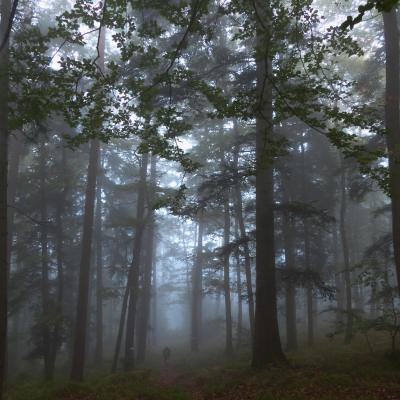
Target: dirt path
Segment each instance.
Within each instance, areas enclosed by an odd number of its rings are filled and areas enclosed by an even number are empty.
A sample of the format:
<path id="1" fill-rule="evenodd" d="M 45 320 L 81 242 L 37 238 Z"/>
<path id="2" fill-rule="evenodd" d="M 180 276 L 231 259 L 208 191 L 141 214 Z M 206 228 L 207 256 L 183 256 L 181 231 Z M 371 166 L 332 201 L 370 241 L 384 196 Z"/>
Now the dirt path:
<path id="1" fill-rule="evenodd" d="M 178 372 L 174 367 L 175 366 L 167 365 L 162 368 L 159 374 L 157 380 L 161 386 L 175 387 L 179 387 L 183 388 L 185 392 L 189 395 L 192 400 L 206 400 L 203 393 L 202 382 L 200 382 L 194 377 L 189 374 L 183 374 Z"/>

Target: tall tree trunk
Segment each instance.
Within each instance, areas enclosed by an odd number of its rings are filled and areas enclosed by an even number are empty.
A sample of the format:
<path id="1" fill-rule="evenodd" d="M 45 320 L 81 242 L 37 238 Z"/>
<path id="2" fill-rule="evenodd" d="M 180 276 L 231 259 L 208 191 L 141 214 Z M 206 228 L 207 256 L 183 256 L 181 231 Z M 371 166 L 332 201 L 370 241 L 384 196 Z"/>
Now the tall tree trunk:
<path id="1" fill-rule="evenodd" d="M 230 279 L 230 256 L 229 252 L 225 252 L 223 259 L 223 268 L 224 288 L 225 310 L 226 338 L 226 348 L 225 350 L 227 355 L 230 356 L 233 354 L 232 329 L 232 319 L 231 302 Z M 224 246 L 228 246 L 230 239 L 230 221 L 229 198 L 229 194 L 228 189 L 226 189 L 224 195 Z"/>
<path id="2" fill-rule="evenodd" d="M 126 320 L 127 307 L 129 298 L 129 285 L 125 289 L 122 303 L 119 323 L 116 342 L 111 371 L 111 373 L 115 373 L 117 370 L 120 352 L 122 341 L 124 328 Z M 130 280 L 128 276 L 128 282 Z M 131 274 L 131 271 L 128 272 Z"/>
<path id="3" fill-rule="evenodd" d="M 137 361 L 142 362 L 145 360 L 149 323 L 151 300 L 151 283 L 153 267 L 155 225 L 153 208 L 156 179 L 156 156 L 151 156 L 150 183 L 148 201 L 148 212 L 147 237 L 145 258 L 143 276 L 143 284 L 141 292 L 141 309 L 139 313 L 137 344 Z"/>
<path id="4" fill-rule="evenodd" d="M 7 230 L 8 226 L 7 205 L 7 191 L 8 163 L 8 139 L 9 135 L 8 120 L 8 103 L 9 81 L 9 42 L 8 39 L 0 55 L 0 400 L 2 400 L 5 384 L 7 364 L 7 318 L 8 308 L 7 304 L 8 298 L 8 239 Z M 1 18 L 0 27 L 0 36 L 1 40 L 4 38 L 7 30 L 11 6 L 11 0 L 2 0 L 0 7 Z"/>
<path id="5" fill-rule="evenodd" d="M 64 316 L 63 313 L 64 289 L 64 238 L 62 217 L 64 209 L 64 199 L 65 191 L 61 197 L 62 197 L 56 205 L 56 242 L 57 264 L 57 300 L 56 307 L 57 317 L 55 324 L 51 342 L 50 357 L 50 367 L 51 375 L 50 379 L 53 379 L 55 370 L 55 366 L 58 348 L 61 341 L 61 330 Z M 62 163 L 65 167 L 65 162 Z"/>
<path id="6" fill-rule="evenodd" d="M 295 271 L 295 248 L 293 219 L 288 211 L 283 211 L 283 238 L 285 253 L 285 263 L 288 274 L 288 279 L 285 283 L 285 297 L 286 319 L 286 338 L 287 342 L 286 345 L 287 351 L 293 351 L 297 350 L 297 335 L 296 312 L 296 288 L 290 275 Z M 287 192 L 289 183 L 283 180 L 284 204 L 290 202 L 290 198 Z"/>
<path id="7" fill-rule="evenodd" d="M 285 360 L 281 345 L 278 323 L 277 310 L 277 300 L 275 263 L 274 222 L 274 190 L 273 167 L 273 156 L 269 147 L 269 142 L 273 134 L 272 100 L 273 92 L 270 80 L 272 73 L 272 64 L 271 60 L 273 55 L 269 53 L 271 36 L 269 31 L 272 12 L 270 2 L 255 0 L 257 18 L 261 18 L 264 24 L 258 23 L 257 30 L 256 53 L 258 102 L 259 106 L 256 117 L 256 164 L 257 168 L 256 181 L 256 299 L 254 337 L 252 360 L 253 367 L 264 367 L 269 363 L 281 362 Z"/>
<path id="8" fill-rule="evenodd" d="M 7 245 L 8 249 L 8 258 L 7 262 L 10 266 L 10 261 L 12 249 L 13 237 L 14 208 L 13 208 L 15 201 L 15 197 L 17 190 L 17 184 L 19 168 L 20 159 L 24 148 L 24 144 L 22 134 L 19 134 L 14 136 L 10 136 L 9 141 L 9 155 L 8 188 L 7 196 L 8 200 L 7 202 L 8 206 L 8 241 Z"/>
<path id="9" fill-rule="evenodd" d="M 306 290 L 306 297 L 307 319 L 307 341 L 309 346 L 314 346 L 314 310 L 313 285 L 311 281 L 307 283 Z M 310 236 L 310 229 L 309 222 L 307 214 L 303 219 L 304 233 L 304 267 L 305 271 L 312 271 L 311 261 Z M 305 160 L 305 154 L 304 141 L 301 144 L 302 168 L 302 202 L 307 205 L 308 200 L 306 184 L 306 180 L 305 173 L 306 175 Z"/>
<path id="10" fill-rule="evenodd" d="M 24 143 L 21 135 L 9 136 L 8 153 L 9 162 L 8 169 L 7 208 L 8 206 L 7 216 L 8 230 L 7 241 L 7 264 L 9 269 L 11 269 L 11 258 L 13 246 L 14 234 L 14 221 L 15 209 L 14 211 L 15 198 L 17 191 L 17 185 L 20 160 L 24 147 Z M 14 316 L 12 337 L 15 338 L 15 344 L 13 347 L 13 354 L 8 354 L 8 368 L 12 368 L 14 372 L 18 370 L 20 358 L 19 355 L 19 348 L 20 344 L 18 340 L 19 336 L 21 314 L 18 310 Z M 18 272 L 18 264 L 16 269 Z"/>
<path id="11" fill-rule="evenodd" d="M 84 367 L 86 356 L 86 346 L 87 326 L 89 299 L 90 269 L 92 245 L 95 199 L 96 197 L 96 185 L 100 155 L 100 142 L 97 138 L 90 142 L 90 149 L 85 200 L 84 221 L 82 241 L 82 248 L 80 265 L 77 310 L 75 325 L 75 338 L 73 352 L 71 374 L 71 379 L 77 381 L 82 381 L 84 374 Z M 106 31 L 104 27 L 100 26 L 100 30 L 98 46 L 99 52 L 99 58 L 96 63 L 100 69 L 104 71 L 105 35 Z"/>
<path id="12" fill-rule="evenodd" d="M 47 207 L 46 184 L 46 165 L 47 155 L 43 142 L 40 147 L 39 161 L 40 187 L 40 216 L 41 220 L 40 231 L 41 259 L 41 289 L 42 311 L 42 324 L 41 328 L 43 352 L 44 364 L 44 375 L 46 380 L 52 380 L 52 373 L 50 365 L 50 353 L 51 343 L 50 326 L 48 320 L 50 313 L 49 265 L 48 246 L 48 214 Z"/>
<path id="13" fill-rule="evenodd" d="M 240 252 L 238 247 L 235 252 L 236 266 L 236 274 L 237 296 L 237 301 L 238 301 L 237 305 L 238 309 L 237 318 L 237 340 L 236 345 L 239 349 L 242 343 L 243 318 L 242 286 L 241 267 Z M 238 221 L 235 217 L 235 238 L 237 242 L 240 239 Z"/>
<path id="14" fill-rule="evenodd" d="M 344 292 L 342 274 L 342 268 L 340 267 L 339 254 L 339 248 L 338 231 L 336 223 L 333 227 L 333 252 L 334 262 L 335 270 L 334 268 L 335 278 L 335 284 L 337 292 L 336 294 L 337 314 L 337 320 L 339 323 L 343 321 L 344 299 Z"/>
<path id="15" fill-rule="evenodd" d="M 344 165 L 344 162 L 342 162 L 341 169 L 341 193 L 340 216 L 340 231 L 343 255 L 344 265 L 345 270 L 344 275 L 346 295 L 346 325 L 344 342 L 347 344 L 351 342 L 353 334 L 352 329 L 353 331 L 352 296 L 351 278 L 350 265 L 350 260 L 346 228 L 347 208 L 346 179 L 346 173 Z"/>
<path id="16" fill-rule="evenodd" d="M 386 137 L 389 157 L 389 177 L 392 211 L 392 226 L 394 255 L 397 277 L 397 284 L 400 292 L 400 183 L 400 102 L 399 98 L 400 82 L 400 55 L 399 32 L 397 20 L 397 7 L 393 7 L 390 12 L 383 12 L 384 31 L 386 58 L 386 92 L 385 121 L 387 133 Z"/>
<path id="17" fill-rule="evenodd" d="M 251 341 L 253 341 L 254 333 L 254 298 L 252 281 L 251 264 L 250 252 L 249 247 L 247 239 L 243 244 L 244 254 L 244 261 L 246 280 L 246 287 L 248 300 L 249 316 L 250 333 L 251 337 Z M 247 235 L 244 222 L 243 211 L 243 205 L 241 189 L 238 171 L 238 163 L 240 147 L 238 142 L 235 147 L 234 157 L 234 161 L 236 176 L 236 182 L 234 188 L 234 202 L 235 212 L 239 227 L 240 237 L 243 239 L 247 238 Z"/>
<path id="18" fill-rule="evenodd" d="M 103 359 L 103 259 L 102 248 L 103 244 L 102 239 L 102 200 L 101 196 L 102 190 L 102 164 L 99 158 L 99 171 L 100 169 L 96 198 L 96 219 L 95 226 L 96 248 L 96 336 L 95 359 L 96 363 L 102 363 Z"/>
<path id="19" fill-rule="evenodd" d="M 100 153 L 100 142 L 96 139 L 90 143 L 90 150 L 88 172 L 85 200 L 84 223 L 83 229 L 81 258 L 79 270 L 79 281 L 77 307 L 75 326 L 75 337 L 72 362 L 71 379 L 77 381 L 83 381 L 84 365 L 86 357 L 86 343 L 89 296 L 90 270 L 92 243 L 93 229 L 94 211 L 96 192 L 96 183 Z"/>
<path id="20" fill-rule="evenodd" d="M 197 214 L 198 220 L 197 248 L 194 266 L 192 273 L 192 301 L 191 324 L 191 352 L 198 352 L 199 348 L 201 324 L 202 293 L 202 265 L 203 241 L 204 219 L 204 210 L 200 209 Z"/>
<path id="21" fill-rule="evenodd" d="M 138 295 L 139 283 L 139 270 L 141 258 L 141 253 L 142 239 L 145 226 L 145 220 L 144 215 L 145 207 L 146 185 L 148 158 L 148 154 L 143 154 L 142 159 L 140 173 L 140 183 L 137 201 L 136 221 L 137 225 L 134 242 L 133 257 L 130 269 L 130 276 L 128 280 L 129 294 L 126 334 L 124 367 L 125 371 L 129 371 L 135 367 L 135 350 L 134 346 L 136 317 L 136 307 Z"/>
<path id="22" fill-rule="evenodd" d="M 156 346 L 158 337 L 157 336 L 157 316 L 158 304 L 157 281 L 157 263 L 155 259 L 153 261 L 152 284 L 152 305 L 151 314 L 152 318 L 151 327 L 152 336 L 151 337 L 153 346 Z"/>

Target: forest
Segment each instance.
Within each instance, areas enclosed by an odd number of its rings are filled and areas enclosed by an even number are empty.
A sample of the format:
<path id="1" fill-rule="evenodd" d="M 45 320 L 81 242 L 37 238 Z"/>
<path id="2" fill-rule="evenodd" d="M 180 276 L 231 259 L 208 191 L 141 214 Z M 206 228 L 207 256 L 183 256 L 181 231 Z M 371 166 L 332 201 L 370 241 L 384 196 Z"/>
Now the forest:
<path id="1" fill-rule="evenodd" d="M 400 400 L 400 10 L 395 0 L 0 0 L 0 400 Z"/>

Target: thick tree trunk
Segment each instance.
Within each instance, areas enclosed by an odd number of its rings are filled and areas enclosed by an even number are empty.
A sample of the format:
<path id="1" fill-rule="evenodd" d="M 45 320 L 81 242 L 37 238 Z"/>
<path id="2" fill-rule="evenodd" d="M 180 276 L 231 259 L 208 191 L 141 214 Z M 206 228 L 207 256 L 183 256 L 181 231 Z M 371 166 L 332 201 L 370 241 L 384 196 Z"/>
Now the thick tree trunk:
<path id="1" fill-rule="evenodd" d="M 127 321 L 126 333 L 124 366 L 125 371 L 129 371 L 135 367 L 135 350 L 134 345 L 136 321 L 136 308 L 138 295 L 139 281 L 139 270 L 141 258 L 141 253 L 142 239 L 145 226 L 145 219 L 144 214 L 145 208 L 146 182 L 148 159 L 148 154 L 143 154 L 140 172 L 140 184 L 137 201 L 136 221 L 137 225 L 134 242 L 133 257 L 130 269 L 130 275 L 128 280 L 129 294 Z"/>
<path id="2" fill-rule="evenodd" d="M 344 265 L 344 275 L 346 295 L 346 325 L 344 342 L 347 344 L 351 342 L 353 334 L 353 325 L 352 302 L 351 271 L 350 273 L 350 260 L 347 236 L 346 228 L 347 208 L 346 179 L 346 172 L 344 167 L 344 163 L 342 161 L 341 170 L 341 193 L 340 216 L 340 231 L 343 255 Z"/>
<path id="3" fill-rule="evenodd" d="M 274 196 L 273 157 L 269 145 L 269 141 L 273 134 L 272 95 L 272 86 L 269 79 L 272 73 L 272 54 L 268 53 L 270 37 L 269 26 L 272 11 L 269 1 L 256 0 L 257 16 L 263 20 L 263 26 L 259 23 L 257 29 L 257 84 L 259 108 L 256 117 L 256 164 L 257 168 L 256 179 L 256 299 L 254 337 L 252 361 L 253 367 L 265 367 L 268 363 L 284 362 L 285 358 L 281 345 L 278 323 L 277 310 L 277 300 L 275 263 L 274 224 Z"/>
<path id="4" fill-rule="evenodd" d="M 8 40 L 0 54 L 0 400 L 3 398 L 3 393 L 5 385 L 7 362 L 7 318 L 8 308 L 7 304 L 8 300 L 8 239 L 7 230 L 8 226 L 7 205 L 7 188 L 8 166 L 8 139 L 9 135 L 8 120 L 9 64 L 9 43 Z M 2 0 L 0 8 L 1 17 L 0 30 L 0 39 L 4 38 L 7 29 L 11 6 L 11 0 Z"/>
<path id="5" fill-rule="evenodd" d="M 149 216 L 148 216 L 146 249 L 143 276 L 143 284 L 141 292 L 141 309 L 139 313 L 137 344 L 137 362 L 144 362 L 146 353 L 149 324 L 151 300 L 151 285 L 153 266 L 154 244 L 155 225 L 153 205 L 154 201 L 154 195 L 156 180 L 156 156 L 151 156 L 150 181 L 150 185 L 148 199 L 148 208 Z"/>
<path id="6" fill-rule="evenodd" d="M 399 98 L 400 82 L 400 55 L 399 32 L 397 18 L 397 7 L 394 7 L 389 13 L 383 11 L 384 31 L 386 58 L 386 94 L 385 121 L 387 133 L 387 144 L 389 157 L 390 187 L 390 191 L 392 203 L 392 226 L 394 255 L 397 277 L 398 290 L 400 291 L 400 183 L 400 102 Z"/>
<path id="7" fill-rule="evenodd" d="M 202 297 L 202 265 L 203 241 L 204 219 L 204 210 L 200 209 L 198 212 L 198 223 L 197 246 L 195 262 L 192 274 L 192 300 L 191 323 L 191 352 L 198 352 L 200 339 L 201 319 Z"/>

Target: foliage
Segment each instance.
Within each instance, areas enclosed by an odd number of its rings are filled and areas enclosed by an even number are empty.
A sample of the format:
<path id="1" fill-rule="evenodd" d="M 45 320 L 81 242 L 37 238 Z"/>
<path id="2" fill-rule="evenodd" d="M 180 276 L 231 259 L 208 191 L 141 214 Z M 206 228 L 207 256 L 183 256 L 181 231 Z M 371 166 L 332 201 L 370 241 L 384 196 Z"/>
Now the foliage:
<path id="1" fill-rule="evenodd" d="M 392 9 L 398 5 L 399 1 L 397 0 L 368 0 L 367 3 L 363 4 L 358 7 L 358 11 L 359 13 L 356 17 L 348 16 L 345 22 L 342 23 L 341 28 L 344 30 L 349 29 L 347 28 L 353 29 L 355 25 L 361 22 L 366 12 L 375 9 L 379 12 L 388 12 Z"/>

